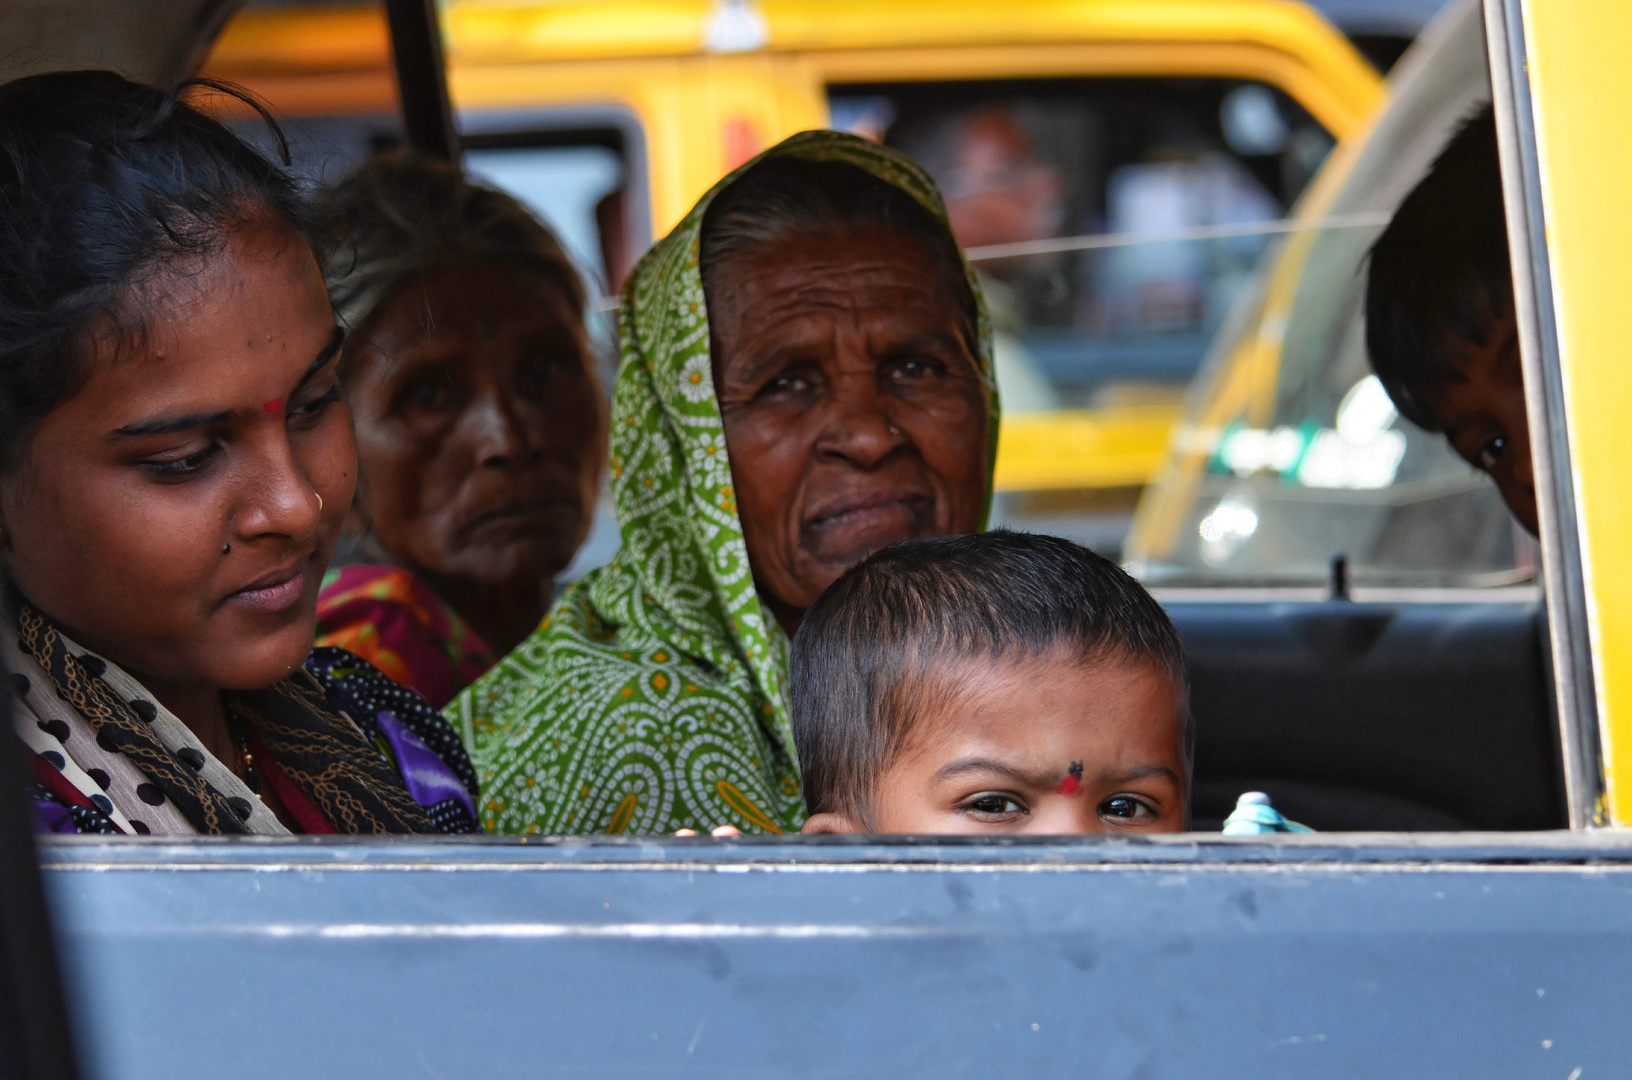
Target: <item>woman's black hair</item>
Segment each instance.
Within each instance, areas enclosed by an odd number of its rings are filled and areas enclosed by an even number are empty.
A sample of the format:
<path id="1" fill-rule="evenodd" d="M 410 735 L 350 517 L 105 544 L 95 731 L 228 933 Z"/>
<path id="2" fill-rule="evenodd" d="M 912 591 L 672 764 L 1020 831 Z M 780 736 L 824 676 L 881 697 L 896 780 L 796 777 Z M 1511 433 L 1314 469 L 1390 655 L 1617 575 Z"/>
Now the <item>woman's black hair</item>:
<path id="1" fill-rule="evenodd" d="M 309 241 L 314 238 L 301 191 L 289 176 L 215 120 L 172 95 L 105 71 L 76 71 L 31 76 L 0 86 L 0 470 L 15 466 L 33 426 L 82 385 L 86 332 L 100 317 L 117 316 L 123 334 L 141 330 L 144 286 L 158 272 L 221 250 L 232 228 L 265 213 L 283 219 Z M 288 163 L 282 136 L 264 108 L 243 92 L 224 84 L 197 79 L 177 92 L 201 85 L 246 102 L 265 118 Z"/>

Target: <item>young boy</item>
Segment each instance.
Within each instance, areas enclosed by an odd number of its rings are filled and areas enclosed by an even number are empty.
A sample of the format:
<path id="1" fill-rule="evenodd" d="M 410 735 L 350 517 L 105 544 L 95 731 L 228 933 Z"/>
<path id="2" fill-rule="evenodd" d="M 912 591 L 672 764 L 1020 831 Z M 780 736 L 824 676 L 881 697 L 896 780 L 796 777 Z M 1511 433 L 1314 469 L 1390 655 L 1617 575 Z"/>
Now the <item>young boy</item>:
<path id="1" fill-rule="evenodd" d="M 1163 609 L 1120 568 L 1076 544 L 1055 537 L 998 532 L 895 543 L 841 576 L 806 614 L 792 646 L 791 680 L 793 724 L 809 813 L 805 833 L 1026 833 L 1177 832 L 1186 826 L 1192 736 L 1180 639 Z"/>
<path id="2" fill-rule="evenodd" d="M 1406 198 L 1373 249 L 1368 274 L 1366 302 L 1366 344 L 1373 368 L 1402 415 L 1426 430 L 1442 432 L 1459 455 L 1492 477 L 1512 513 L 1531 534 L 1537 532 L 1537 513 L 1493 112 L 1488 106 L 1468 119 L 1434 162 L 1428 174 Z"/>

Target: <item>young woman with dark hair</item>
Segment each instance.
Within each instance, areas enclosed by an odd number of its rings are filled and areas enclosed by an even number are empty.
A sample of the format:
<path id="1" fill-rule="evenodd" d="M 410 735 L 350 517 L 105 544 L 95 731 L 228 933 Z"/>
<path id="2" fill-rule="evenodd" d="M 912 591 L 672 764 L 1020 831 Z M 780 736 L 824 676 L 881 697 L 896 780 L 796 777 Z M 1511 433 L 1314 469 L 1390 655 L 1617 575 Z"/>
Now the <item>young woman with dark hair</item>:
<path id="1" fill-rule="evenodd" d="M 312 651 L 317 593 L 356 484 L 356 449 L 336 370 L 341 344 L 301 195 L 285 174 L 203 113 L 175 98 L 102 71 L 35 76 L 0 87 L 0 568 L 6 582 L 0 636 L 18 732 L 31 752 L 37 820 L 44 831 L 153 834 L 472 831 L 476 782 L 464 749 L 438 713 L 355 657 L 336 649 Z"/>

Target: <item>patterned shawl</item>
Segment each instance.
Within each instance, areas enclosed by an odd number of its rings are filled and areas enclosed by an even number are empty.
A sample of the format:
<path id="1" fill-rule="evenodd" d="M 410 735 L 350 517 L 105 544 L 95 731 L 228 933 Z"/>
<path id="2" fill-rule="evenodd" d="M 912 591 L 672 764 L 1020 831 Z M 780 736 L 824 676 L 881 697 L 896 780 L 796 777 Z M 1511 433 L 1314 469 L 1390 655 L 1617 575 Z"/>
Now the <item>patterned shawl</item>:
<path id="1" fill-rule="evenodd" d="M 612 488 L 623 544 L 613 562 L 567 588 L 531 637 L 450 705 L 448 715 L 473 752 L 484 793 L 481 814 L 487 830 L 511 833 L 662 833 L 732 824 L 747 832 L 794 831 L 805 814 L 786 702 L 787 638 L 756 592 L 737 511 L 723 428 L 713 385 L 699 247 L 703 213 L 752 162 L 715 185 L 672 232 L 643 258 L 624 289 L 620 316 L 621 366 L 614 394 L 611 441 Z M 907 192 L 945 223 L 944 204 L 927 174 L 903 156 L 855 136 L 806 131 L 761 155 L 848 162 Z M 991 395 L 990 430 L 994 455 L 998 415 L 985 314 L 981 307 L 979 361 Z"/>
<path id="2" fill-rule="evenodd" d="M 120 667 L 72 642 L 52 622 L 25 602 L 18 602 L 1 635 L 15 699 L 12 721 L 26 745 L 53 771 L 47 778 L 64 808 L 80 809 L 72 830 L 164 835 L 207 834 L 287 834 L 287 830 L 255 795 L 176 718 Z M 304 668 L 264 690 L 227 693 L 226 706 L 269 751 L 278 767 L 341 833 L 412 833 L 438 831 L 426 809 L 416 802 L 400 774 L 351 718 L 337 710 L 315 675 Z"/>

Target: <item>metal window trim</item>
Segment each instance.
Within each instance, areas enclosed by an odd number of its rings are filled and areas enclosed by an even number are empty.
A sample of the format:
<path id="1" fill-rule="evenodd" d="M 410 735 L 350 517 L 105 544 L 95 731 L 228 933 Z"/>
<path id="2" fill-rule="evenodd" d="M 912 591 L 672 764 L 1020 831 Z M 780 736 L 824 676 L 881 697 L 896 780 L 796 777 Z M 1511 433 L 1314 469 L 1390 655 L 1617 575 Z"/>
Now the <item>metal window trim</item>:
<path id="1" fill-rule="evenodd" d="M 925 836 L 751 836 L 731 839 L 652 837 L 314 837 L 280 838 L 201 837 L 178 842 L 172 838 L 49 837 L 41 846 L 40 860 L 49 875 L 67 872 L 188 873 L 585 873 L 637 870 L 659 873 L 853 874 L 860 873 L 1077 873 L 1164 869 L 1185 873 L 1202 869 L 1324 873 L 1357 871 L 1414 873 L 1428 867 L 1536 871 L 1632 872 L 1632 830 L 1608 829 L 1587 831 L 1407 833 L 1319 833 L 1232 837 L 1209 833 L 1053 837 Z"/>
<path id="2" fill-rule="evenodd" d="M 458 131 L 454 123 L 448 88 L 440 24 L 435 0 L 384 0 L 392 47 L 392 61 L 399 92 L 402 120 L 407 143 L 415 149 L 444 161 L 457 164 L 461 156 Z"/>
<path id="3" fill-rule="evenodd" d="M 1564 375 L 1557 325 L 1522 13 L 1522 0 L 1483 0 L 1508 234 L 1539 517 L 1543 579 L 1570 826 L 1574 829 L 1606 824 L 1598 707 L 1576 488 L 1565 408 Z"/>

